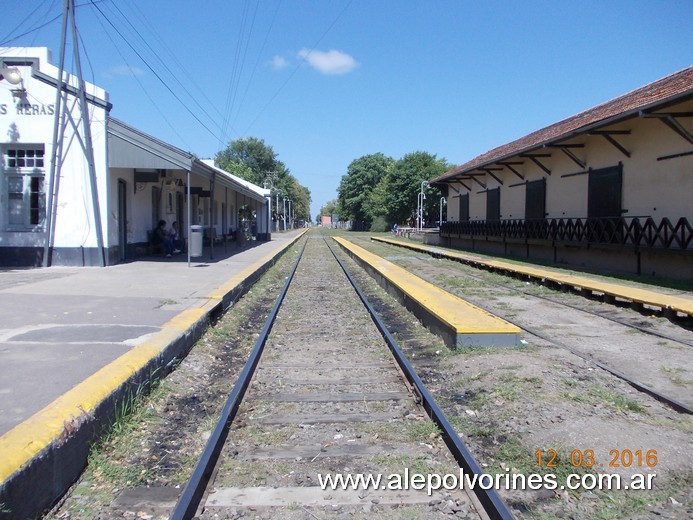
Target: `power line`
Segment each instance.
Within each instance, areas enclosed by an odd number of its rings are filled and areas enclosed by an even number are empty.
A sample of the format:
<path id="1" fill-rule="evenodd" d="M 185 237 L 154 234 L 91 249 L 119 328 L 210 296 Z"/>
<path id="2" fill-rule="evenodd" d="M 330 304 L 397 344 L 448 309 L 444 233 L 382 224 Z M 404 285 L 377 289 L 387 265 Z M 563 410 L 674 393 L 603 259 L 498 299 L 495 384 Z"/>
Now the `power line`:
<path id="1" fill-rule="evenodd" d="M 221 127 L 215 120 L 206 110 L 204 106 L 197 100 L 198 96 L 194 95 L 189 91 L 184 83 L 179 79 L 180 73 L 177 74 L 172 71 L 160 56 L 147 41 L 114 1 L 113 5 L 114 7 L 129 26 L 137 37 L 151 52 L 170 76 L 183 90 L 190 98 L 201 112 L 216 126 L 221 130 Z M 204 92 L 204 89 L 197 87 L 198 92 Z M 186 70 L 181 66 L 178 67 L 180 71 Z M 211 102 L 210 100 L 210 105 L 214 106 Z"/>
<path id="2" fill-rule="evenodd" d="M 261 116 L 269 106 L 278 96 L 295 75 L 302 65 L 306 62 L 308 57 L 314 48 L 317 47 L 334 26 L 354 0 L 349 0 L 343 9 L 339 12 L 337 16 L 328 27 L 325 31 L 312 46 L 310 51 L 304 56 L 302 58 L 286 80 L 282 84 L 275 93 L 263 107 L 247 128 L 245 132 L 247 134 L 250 129 Z"/>
<path id="3" fill-rule="evenodd" d="M 60 18 L 61 18 L 62 14 L 58 14 L 53 18 L 38 26 L 32 28 L 12 38 L 12 32 L 8 34 L 8 35 L 4 41 L 0 42 L 0 46 L 6 46 L 11 43 L 23 37 L 36 32 L 45 27 L 49 25 Z M 41 6 L 39 6 L 26 18 L 14 29 L 16 30 L 24 24 Z"/>
<path id="4" fill-rule="evenodd" d="M 216 138 L 217 136 L 182 100 L 166 83 L 161 77 L 150 65 L 144 58 L 121 33 L 110 20 L 96 4 L 93 0 L 91 0 L 92 5 L 98 10 L 101 15 L 131 49 L 140 59 L 162 84 L 198 123 L 212 136 Z"/>
<path id="5" fill-rule="evenodd" d="M 185 145 L 189 147 L 185 139 L 179 134 L 177 130 L 169 120 L 153 98 L 150 95 L 148 90 L 144 86 L 130 66 L 126 57 L 122 53 L 119 47 L 112 38 L 110 33 L 106 29 L 101 19 L 97 18 L 104 29 L 104 32 L 112 43 L 117 52 L 121 57 L 132 74 L 133 79 L 138 83 L 144 94 L 149 100 L 151 104 L 157 111 L 169 127 L 179 138 Z"/>
<path id="6" fill-rule="evenodd" d="M 243 106 L 257 69 L 263 52 L 265 48 L 271 32 L 274 26 L 281 4 L 281 0 L 279 0 L 275 9 L 273 16 L 266 33 L 261 47 L 259 51 L 249 79 L 242 97 L 239 106 Z M 231 125 L 232 129 L 240 113 L 240 107 Z"/>
<path id="7" fill-rule="evenodd" d="M 236 97 L 241 79 L 249 44 L 251 40 L 252 33 L 259 5 L 256 1 L 254 12 L 247 37 L 244 37 L 248 14 L 249 4 L 246 2 L 241 21 L 241 26 L 239 33 L 234 61 L 225 111 L 224 124 L 220 138 L 224 138 L 232 116 Z M 245 47 L 242 46 L 244 38 L 246 42 Z"/>

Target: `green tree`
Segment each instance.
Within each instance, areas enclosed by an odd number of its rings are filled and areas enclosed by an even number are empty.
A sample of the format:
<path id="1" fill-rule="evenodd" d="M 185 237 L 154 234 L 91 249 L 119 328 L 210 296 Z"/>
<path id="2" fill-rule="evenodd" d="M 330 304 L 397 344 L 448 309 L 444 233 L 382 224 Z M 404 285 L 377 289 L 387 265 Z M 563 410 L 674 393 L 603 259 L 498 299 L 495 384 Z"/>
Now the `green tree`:
<path id="1" fill-rule="evenodd" d="M 438 159 L 433 155 L 427 152 L 418 151 L 406 155 L 395 164 L 390 173 L 384 180 L 384 187 L 383 192 L 385 213 L 392 224 L 397 223 L 401 225 L 407 223 L 414 223 L 417 205 L 418 195 L 421 190 L 422 182 L 432 179 L 447 171 L 450 167 L 444 159 Z M 425 222 L 431 222 L 436 221 L 438 217 L 437 210 L 441 193 L 438 188 L 426 187 L 424 191 L 426 197 L 424 214 Z"/>
<path id="2" fill-rule="evenodd" d="M 271 146 L 265 144 L 264 140 L 253 137 L 230 142 L 227 148 L 217 153 L 215 157 L 215 164 L 221 168 L 237 175 L 261 187 L 268 176 L 273 174 L 278 178 L 282 177 L 289 173 L 285 165 L 277 159 L 277 155 Z M 238 168 L 242 164 L 245 168 Z"/>
<path id="3" fill-rule="evenodd" d="M 320 216 L 330 216 L 338 213 L 338 203 L 337 199 L 331 199 L 323 205 L 320 209 Z"/>
<path id="4" fill-rule="evenodd" d="M 272 147 L 265 144 L 264 140 L 253 137 L 229 142 L 228 148 L 217 153 L 215 157 L 215 165 L 256 185 L 272 188 L 273 207 L 279 199 L 279 206 L 273 209 L 276 218 L 282 218 L 285 205 L 287 213 L 290 206 L 297 221 L 310 220 L 310 206 L 311 198 L 310 191 L 299 183 L 286 166 L 278 158 Z M 291 204 L 284 204 L 284 197 L 291 200 Z"/>
<path id="5" fill-rule="evenodd" d="M 369 229 L 372 221 L 376 215 L 373 214 L 374 208 L 371 198 L 377 186 L 393 167 L 394 160 L 380 153 L 363 156 L 351 162 L 346 173 L 342 178 L 338 190 L 338 202 L 341 219 L 352 221 L 353 229 Z"/>

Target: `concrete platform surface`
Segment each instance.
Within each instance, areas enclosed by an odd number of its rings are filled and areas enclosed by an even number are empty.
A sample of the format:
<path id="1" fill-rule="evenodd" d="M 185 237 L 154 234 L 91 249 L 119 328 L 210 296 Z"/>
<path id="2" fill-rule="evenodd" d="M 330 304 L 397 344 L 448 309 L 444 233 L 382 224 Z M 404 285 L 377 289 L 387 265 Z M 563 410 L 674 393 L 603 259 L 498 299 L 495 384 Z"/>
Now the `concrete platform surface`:
<path id="1" fill-rule="evenodd" d="M 191 328 L 203 329 L 211 311 L 229 305 L 228 298 L 237 297 L 238 289 L 303 234 L 301 230 L 273 235 L 271 242 L 248 242 L 242 250 L 233 246 L 217 247 L 212 261 L 206 248 L 204 257 L 193 258 L 189 267 L 186 255 L 177 255 L 171 258 L 154 257 L 105 268 L 86 267 L 72 268 L 61 267 L 0 270 L 0 428 L 0 502 L 19 496 L 15 485 L 11 492 L 9 483 L 36 457 L 46 457 L 72 433 L 71 426 L 79 427 L 85 417 L 94 415 L 100 399 L 113 393 L 124 380 L 158 356 L 165 362 L 163 352 L 176 342 L 179 354 Z"/>

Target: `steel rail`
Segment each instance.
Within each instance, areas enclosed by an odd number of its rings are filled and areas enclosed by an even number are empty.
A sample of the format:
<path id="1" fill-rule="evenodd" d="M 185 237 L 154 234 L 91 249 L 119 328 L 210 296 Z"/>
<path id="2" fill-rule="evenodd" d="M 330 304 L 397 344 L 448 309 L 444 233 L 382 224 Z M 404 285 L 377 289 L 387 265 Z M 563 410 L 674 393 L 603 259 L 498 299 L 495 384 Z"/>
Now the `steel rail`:
<path id="1" fill-rule="evenodd" d="M 679 339 L 669 335 L 624 321 L 612 316 L 605 315 L 579 306 L 544 296 L 535 294 L 526 290 L 486 279 L 480 276 L 469 273 L 463 273 L 473 278 L 495 286 L 510 290 L 555 304 L 567 307 L 571 309 L 586 313 L 616 323 L 625 327 L 634 329 L 645 334 L 653 336 L 686 346 L 693 347 L 693 343 L 683 339 Z M 551 287 L 548 285 L 542 284 L 543 287 Z M 582 297 L 591 300 L 587 295 Z"/>
<path id="2" fill-rule="evenodd" d="M 170 520 L 188 520 L 194 517 L 207 487 L 228 434 L 231 425 L 246 392 L 264 349 L 266 341 L 304 252 L 307 240 L 303 246 L 290 274 L 268 317 L 251 353 L 230 394 L 221 413 L 219 421 L 211 435 L 194 471 L 178 501 L 171 515 Z"/>
<path id="3" fill-rule="evenodd" d="M 658 401 L 678 412 L 693 415 L 693 408 L 686 404 L 655 389 L 596 359 L 589 354 L 584 353 L 557 340 L 549 337 L 510 318 L 502 316 L 504 320 L 541 339 L 568 351 L 586 361 L 622 380 L 637 390 L 648 395 Z M 512 290 L 528 296 L 544 300 L 557 305 L 561 305 L 582 312 L 612 321 L 628 328 L 632 328 L 641 332 L 666 339 L 670 341 L 690 346 L 693 344 L 659 333 L 635 326 L 626 322 L 566 303 L 539 295 L 536 295 L 524 290 L 496 282 L 487 280 L 480 276 L 465 272 L 464 275 L 502 288 Z M 496 313 L 487 306 L 473 298 L 465 296 L 466 300 L 478 307 L 492 314 Z"/>
<path id="4" fill-rule="evenodd" d="M 483 472 L 446 417 L 407 359 L 400 347 L 358 285 L 324 238 L 325 242 L 369 313 L 373 321 L 388 345 L 400 368 L 407 379 L 421 399 L 424 408 L 431 419 L 440 428 L 444 442 L 461 468 L 470 474 L 481 476 Z M 509 520 L 514 518 L 496 491 L 492 488 L 486 490 L 477 485 L 474 489 L 475 494 L 483 506 L 486 513 L 492 520 Z"/>
<path id="5" fill-rule="evenodd" d="M 635 389 L 646 394 L 676 411 L 680 413 L 693 414 L 693 408 L 682 402 L 658 391 L 653 388 L 598 360 L 590 354 L 584 353 L 557 340 L 547 336 L 510 318 L 503 316 L 504 320 L 541 339 L 566 350 L 627 383 Z M 639 330 L 639 328 L 609 317 L 555 300 L 498 283 L 490 281 L 491 284 L 504 288 L 514 290 L 531 297 L 535 297 L 555 304 L 564 306 L 615 322 L 624 326 Z M 482 303 L 473 298 L 464 297 L 471 303 L 490 313 L 495 314 L 495 312 Z M 486 282 L 483 278 L 469 273 L 463 273 L 477 279 Z M 689 344 L 672 338 L 666 338 L 677 343 Z M 652 335 L 666 337 L 654 332 L 648 332 Z"/>
<path id="6" fill-rule="evenodd" d="M 566 350 L 573 354 L 618 378 L 622 380 L 637 390 L 648 395 L 658 401 L 678 412 L 693 415 L 693 408 L 682 402 L 674 398 L 660 392 L 634 379 L 622 372 L 613 368 L 606 364 L 599 361 L 590 355 L 573 348 L 554 339 L 546 336 L 537 331 L 515 322 L 512 320 L 504 317 L 505 320 L 521 328 L 534 336 Z M 473 304 L 489 312 L 493 311 L 476 302 Z"/>

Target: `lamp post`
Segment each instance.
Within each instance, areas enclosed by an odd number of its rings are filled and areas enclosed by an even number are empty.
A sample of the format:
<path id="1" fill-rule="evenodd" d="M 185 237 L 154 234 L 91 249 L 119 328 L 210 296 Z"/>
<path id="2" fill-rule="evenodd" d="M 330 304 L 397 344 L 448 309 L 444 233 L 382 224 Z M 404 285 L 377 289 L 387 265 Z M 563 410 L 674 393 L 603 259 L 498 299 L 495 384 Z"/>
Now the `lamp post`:
<path id="1" fill-rule="evenodd" d="M 265 171 L 266 177 L 265 183 L 269 184 L 270 193 L 268 198 L 269 200 L 269 212 L 268 210 L 269 220 L 268 228 L 272 231 L 278 231 L 278 229 L 273 229 L 272 213 L 271 206 L 271 197 L 272 191 L 275 191 L 276 197 L 276 201 L 275 210 L 278 211 L 278 199 L 279 195 L 278 190 L 274 187 L 274 183 L 276 179 L 277 171 Z"/>
<path id="2" fill-rule="evenodd" d="M 271 179 L 267 178 L 264 182 L 263 185 L 266 190 L 269 184 L 269 192 L 270 193 L 266 194 L 268 204 L 267 219 L 267 240 L 269 240 L 269 237 L 272 231 L 272 206 L 271 193 L 273 188 Z"/>
<path id="3" fill-rule="evenodd" d="M 5 80 L 16 88 L 11 89 L 12 94 L 14 99 L 20 99 L 26 95 L 26 89 L 24 88 L 23 79 L 18 68 L 16 67 L 8 67 L 4 68 L 0 68 L 0 81 Z"/>
<path id="4" fill-rule="evenodd" d="M 443 205 L 447 203 L 447 201 L 445 197 L 441 197 L 439 202 L 440 206 L 439 226 L 439 230 L 442 226 L 442 225 L 443 219 L 442 221 L 443 215 Z"/>
<path id="5" fill-rule="evenodd" d="M 417 231 L 421 231 L 423 227 L 423 222 L 424 204 L 425 198 L 426 200 L 424 189 L 428 187 L 429 185 L 428 181 L 421 181 L 421 186 L 420 191 L 418 195 L 417 202 Z"/>
<path id="6" fill-rule="evenodd" d="M 289 228 L 293 229 L 292 219 L 291 216 L 292 204 L 292 200 L 290 199 L 288 199 L 289 205 Z"/>
<path id="7" fill-rule="evenodd" d="M 284 231 L 286 231 L 286 204 L 287 200 L 290 200 L 286 197 L 284 197 L 283 200 L 283 217 L 282 215 L 284 227 Z"/>

